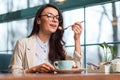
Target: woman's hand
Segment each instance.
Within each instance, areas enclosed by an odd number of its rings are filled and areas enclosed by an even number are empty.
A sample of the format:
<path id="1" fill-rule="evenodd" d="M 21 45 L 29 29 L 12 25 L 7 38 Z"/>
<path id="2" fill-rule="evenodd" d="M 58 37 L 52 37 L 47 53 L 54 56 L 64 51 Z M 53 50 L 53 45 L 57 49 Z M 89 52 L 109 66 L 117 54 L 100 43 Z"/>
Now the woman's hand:
<path id="1" fill-rule="evenodd" d="M 75 50 L 73 51 L 77 52 L 78 55 L 82 56 L 82 55 L 81 51 L 82 53 L 80 45 L 81 43 L 80 42 L 80 38 L 82 31 L 82 27 L 80 22 L 77 22 L 73 24 L 72 29 L 74 32 L 74 36 L 75 46 Z"/>
<path id="2" fill-rule="evenodd" d="M 44 73 L 53 72 L 55 69 L 52 65 L 47 63 L 43 63 L 43 64 L 33 67 L 25 71 L 28 73 L 36 73 L 34 72 Z"/>
<path id="3" fill-rule="evenodd" d="M 39 72 L 52 72 L 56 69 L 50 64 L 44 63 L 43 64 L 36 66 L 36 71 Z"/>
<path id="4" fill-rule="evenodd" d="M 75 40 L 79 40 L 82 32 L 82 27 L 80 22 L 77 22 L 73 24 L 72 29 L 74 32 L 74 38 Z"/>

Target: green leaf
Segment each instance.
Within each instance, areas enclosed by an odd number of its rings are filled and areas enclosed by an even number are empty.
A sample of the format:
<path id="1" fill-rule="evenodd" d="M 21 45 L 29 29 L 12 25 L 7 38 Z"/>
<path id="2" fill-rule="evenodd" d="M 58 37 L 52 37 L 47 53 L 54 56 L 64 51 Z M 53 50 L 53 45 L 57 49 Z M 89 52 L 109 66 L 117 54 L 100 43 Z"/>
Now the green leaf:
<path id="1" fill-rule="evenodd" d="M 104 49 L 104 44 L 100 44 L 98 45 Z"/>
<path id="2" fill-rule="evenodd" d="M 115 51 L 118 49 L 114 46 L 109 45 L 105 42 L 104 42 L 100 44 L 98 44 L 104 51 L 104 61 L 107 62 L 105 61 L 110 61 L 110 58 L 108 58 L 107 54 L 107 50 L 106 52 L 107 48 L 109 48 L 112 56 L 112 59 L 114 59 L 115 55 Z"/>
<path id="3" fill-rule="evenodd" d="M 106 48 L 109 46 L 105 41 L 103 44 L 105 47 Z"/>
<path id="4" fill-rule="evenodd" d="M 114 54 L 114 46 L 109 46 L 109 48 L 112 54 Z"/>

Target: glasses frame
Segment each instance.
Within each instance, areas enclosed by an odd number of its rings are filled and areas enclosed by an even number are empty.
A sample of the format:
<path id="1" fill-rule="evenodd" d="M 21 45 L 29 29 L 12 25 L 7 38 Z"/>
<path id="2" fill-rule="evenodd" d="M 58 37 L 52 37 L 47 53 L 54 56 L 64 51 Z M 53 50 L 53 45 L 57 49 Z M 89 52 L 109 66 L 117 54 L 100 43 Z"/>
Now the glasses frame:
<path id="1" fill-rule="evenodd" d="M 61 21 L 60 17 L 61 16 L 57 15 L 56 16 L 51 13 L 48 13 L 40 16 L 45 16 L 51 21 L 53 21 L 55 18 L 59 23 Z"/>

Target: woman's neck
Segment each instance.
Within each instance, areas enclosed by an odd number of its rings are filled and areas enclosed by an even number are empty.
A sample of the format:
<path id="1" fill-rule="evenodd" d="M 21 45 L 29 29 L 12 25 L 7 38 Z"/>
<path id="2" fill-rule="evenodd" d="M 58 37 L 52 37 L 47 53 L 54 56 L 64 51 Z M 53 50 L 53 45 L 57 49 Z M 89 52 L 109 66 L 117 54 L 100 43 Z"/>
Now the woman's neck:
<path id="1" fill-rule="evenodd" d="M 49 33 L 49 35 L 39 31 L 39 33 L 37 34 L 40 39 L 43 43 L 46 43 L 49 39 L 51 35 Z"/>

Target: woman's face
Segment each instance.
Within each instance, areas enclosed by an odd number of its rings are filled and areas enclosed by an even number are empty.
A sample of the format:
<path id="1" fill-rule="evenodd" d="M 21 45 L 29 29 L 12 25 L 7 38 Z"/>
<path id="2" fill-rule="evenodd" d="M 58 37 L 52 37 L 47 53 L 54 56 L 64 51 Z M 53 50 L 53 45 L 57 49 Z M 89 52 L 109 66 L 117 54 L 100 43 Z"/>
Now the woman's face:
<path id="1" fill-rule="evenodd" d="M 39 23 L 40 31 L 41 31 L 46 34 L 50 34 L 55 32 L 57 29 L 59 25 L 59 18 L 58 11 L 55 9 L 51 7 L 48 7 L 44 9 L 41 15 L 41 19 L 40 17 L 37 21 L 38 25 Z"/>

